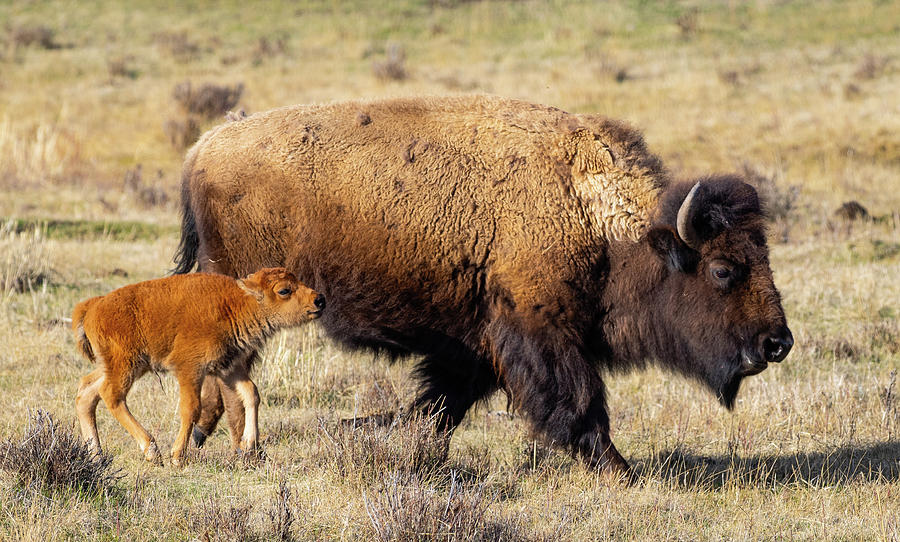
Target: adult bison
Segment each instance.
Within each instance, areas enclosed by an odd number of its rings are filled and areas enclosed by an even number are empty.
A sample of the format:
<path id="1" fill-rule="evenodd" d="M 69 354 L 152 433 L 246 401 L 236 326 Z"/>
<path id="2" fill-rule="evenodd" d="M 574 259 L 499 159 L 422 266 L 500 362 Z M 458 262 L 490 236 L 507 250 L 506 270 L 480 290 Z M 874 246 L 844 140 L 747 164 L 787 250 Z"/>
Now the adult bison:
<path id="1" fill-rule="evenodd" d="M 689 183 L 672 183 L 657 157 L 648 152 L 639 133 L 613 120 L 503 98 L 481 97 L 421 98 L 289 107 L 256 114 L 212 129 L 188 152 L 183 177 L 183 225 L 175 272 L 182 273 L 198 268 L 238 277 L 262 267 L 285 266 L 328 299 L 329 309 L 320 320 L 330 336 L 349 347 L 373 349 L 393 356 L 420 355 L 418 407 L 441 409 L 444 427 L 453 429 L 475 402 L 501 388 L 540 432 L 600 468 L 627 472 L 627 465 L 610 440 L 603 373 L 653 363 L 705 383 L 726 407 L 732 408 L 742 379 L 784 359 L 793 343 L 769 266 L 763 214 L 754 188 L 731 176 L 706 177 Z M 195 435 L 200 444 L 223 410 L 214 384 L 207 381 L 205 412 Z"/>

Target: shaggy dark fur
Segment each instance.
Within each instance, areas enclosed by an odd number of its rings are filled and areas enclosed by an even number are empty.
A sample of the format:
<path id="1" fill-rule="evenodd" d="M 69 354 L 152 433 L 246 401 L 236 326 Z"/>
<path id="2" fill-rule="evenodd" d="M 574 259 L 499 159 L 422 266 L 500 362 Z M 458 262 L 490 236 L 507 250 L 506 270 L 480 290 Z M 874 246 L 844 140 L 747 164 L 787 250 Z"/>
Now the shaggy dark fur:
<path id="1" fill-rule="evenodd" d="M 676 216 L 693 183 L 672 184 L 637 132 L 601 117 L 571 115 L 556 109 L 493 98 L 478 97 L 341 104 L 290 108 L 256 115 L 209 131 L 188 155 L 183 176 L 184 217 L 176 273 L 189 272 L 197 263 L 202 270 L 238 275 L 257 267 L 284 265 L 330 300 L 321 322 L 330 336 L 348 347 L 370 349 L 393 356 L 421 355 L 416 371 L 423 384 L 416 403 L 420 409 L 442 411 L 444 428 L 456 427 L 473 404 L 501 388 L 541 434 L 600 468 L 626 472 L 628 466 L 611 442 L 603 373 L 655 363 L 706 384 L 726 407 L 732 408 L 742 379 L 785 357 L 792 341 L 769 267 L 762 212 L 754 189 L 733 176 L 701 178 L 689 218 L 700 244 L 689 248 L 677 233 Z M 208 435 L 224 409 L 212 382 L 206 382 L 199 436 Z"/>

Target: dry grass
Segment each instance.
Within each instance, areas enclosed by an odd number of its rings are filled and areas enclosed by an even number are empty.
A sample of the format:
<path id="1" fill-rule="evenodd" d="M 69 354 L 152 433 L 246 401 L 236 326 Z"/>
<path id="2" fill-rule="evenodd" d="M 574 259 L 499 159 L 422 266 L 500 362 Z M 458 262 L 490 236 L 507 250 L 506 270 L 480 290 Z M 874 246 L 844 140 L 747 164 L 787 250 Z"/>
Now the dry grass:
<path id="1" fill-rule="evenodd" d="M 30 231 L 18 232 L 14 221 L 8 221 L 0 226 L 0 279 L 0 294 L 21 293 L 42 287 L 49 281 L 51 270 L 47 255 L 43 234 L 40 228 L 34 228 Z"/>
<path id="2" fill-rule="evenodd" d="M 609 378 L 613 438 L 639 474 L 638 484 L 624 487 L 598 476 L 564 454 L 534 441 L 526 424 L 498 398 L 468 416 L 449 444 L 424 421 L 390 417 L 409 403 L 414 391 L 409 362 L 392 364 L 336 349 L 313 325 L 273 338 L 255 375 L 262 397 L 263 457 L 232 457 L 221 426 L 180 471 L 145 464 L 130 437 L 101 406 L 98 417 L 101 438 L 123 476 L 111 495 L 62 489 L 23 495 L 15 472 L 0 471 L 0 538 L 23 540 L 113 539 L 468 540 L 900 540 L 900 279 L 900 116 L 896 110 L 899 4 L 888 2 L 623 3 L 443 1 L 370 6 L 364 3 L 229 3 L 203 10 L 139 3 L 47 2 L 0 4 L 6 50 L 0 59 L 0 345 L 0 433 L 8 443 L 26 442 L 28 409 L 40 408 L 54 416 L 56 436 L 75 428 L 73 401 L 78 378 L 91 369 L 76 353 L 65 319 L 78 300 L 166 273 L 177 242 L 177 184 L 184 147 L 238 104 L 253 112 L 286 104 L 395 95 L 490 92 L 626 119 L 644 130 L 648 143 L 678 175 L 740 171 L 758 186 L 771 212 L 772 266 L 797 343 L 787 361 L 747 381 L 733 413 L 724 412 L 700 386 L 655 369 Z M 139 380 L 129 398 L 132 411 L 164 445 L 176 435 L 176 386 L 172 377 Z M 849 200 L 868 210 L 867 220 L 834 215 Z M 387 424 L 355 423 L 374 413 Z"/>

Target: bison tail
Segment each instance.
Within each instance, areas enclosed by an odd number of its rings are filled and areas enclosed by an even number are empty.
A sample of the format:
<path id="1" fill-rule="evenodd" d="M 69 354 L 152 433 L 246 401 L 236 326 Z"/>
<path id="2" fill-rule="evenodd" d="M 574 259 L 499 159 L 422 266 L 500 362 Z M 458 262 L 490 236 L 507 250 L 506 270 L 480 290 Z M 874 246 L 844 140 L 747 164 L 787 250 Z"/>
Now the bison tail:
<path id="1" fill-rule="evenodd" d="M 85 358 L 92 362 L 96 361 L 92 346 L 85 333 L 83 324 L 86 313 L 95 298 L 93 298 L 80 303 L 74 308 L 72 318 L 72 327 L 76 340 L 77 345 L 80 352 Z"/>
<path id="2" fill-rule="evenodd" d="M 171 274 L 184 274 L 192 271 L 198 262 L 199 238 L 195 215 L 192 207 L 189 181 L 192 171 L 197 150 L 196 145 L 189 153 L 185 163 L 182 178 L 182 218 L 181 237 L 179 245 L 173 259 L 176 267 L 171 270 Z"/>

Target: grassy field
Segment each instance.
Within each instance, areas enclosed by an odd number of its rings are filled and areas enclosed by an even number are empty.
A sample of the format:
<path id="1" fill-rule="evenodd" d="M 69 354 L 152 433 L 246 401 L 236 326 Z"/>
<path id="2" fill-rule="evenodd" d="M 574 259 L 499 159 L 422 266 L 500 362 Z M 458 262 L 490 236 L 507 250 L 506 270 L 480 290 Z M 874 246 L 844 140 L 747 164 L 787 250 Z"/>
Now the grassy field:
<path id="1" fill-rule="evenodd" d="M 0 442 L 0 480 L 0 540 L 358 540 L 900 540 L 900 161 L 900 3 L 887 1 L 624 2 L 403 0 L 379 7 L 376 2 L 71 2 L 0 2 Z M 767 196 L 772 213 L 771 262 L 797 346 L 784 363 L 746 381 L 733 414 L 694 384 L 657 370 L 609 377 L 614 442 L 639 473 L 639 482 L 627 487 L 586 470 L 580 463 L 536 440 L 502 396 L 470 413 L 448 447 L 428 431 L 428 420 L 404 422 L 388 428 L 349 427 L 341 419 L 400 408 L 414 393 L 409 361 L 395 364 L 339 350 L 310 325 L 271 340 L 255 376 L 263 398 L 261 419 L 265 456 L 234 457 L 222 427 L 180 469 L 145 464 L 131 439 L 101 405 L 98 426 L 118 479 L 86 487 L 65 467 L 57 484 L 48 472 L 24 472 L 28 465 L 54 464 L 75 424 L 74 397 L 78 379 L 92 368 L 77 354 L 65 320 L 76 301 L 136 281 L 162 276 L 171 267 L 178 234 L 178 176 L 185 147 L 201 131 L 221 121 L 224 109 L 262 110 L 286 104 L 384 96 L 469 93 L 501 94 L 626 120 L 643 130 L 649 146 L 678 174 L 740 170 Z M 177 432 L 176 382 L 168 376 L 139 380 L 128 403 L 165 449 Z M 849 221 L 833 214 L 848 199 L 864 205 L 870 219 Z M 37 437 L 56 431 L 46 447 Z"/>

